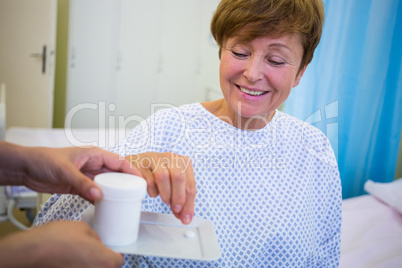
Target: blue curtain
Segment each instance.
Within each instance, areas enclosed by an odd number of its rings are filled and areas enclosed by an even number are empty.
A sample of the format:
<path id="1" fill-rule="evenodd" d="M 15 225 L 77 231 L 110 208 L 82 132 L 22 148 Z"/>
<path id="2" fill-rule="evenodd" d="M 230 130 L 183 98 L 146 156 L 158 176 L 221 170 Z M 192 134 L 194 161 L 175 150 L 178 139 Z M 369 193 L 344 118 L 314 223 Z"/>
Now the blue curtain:
<path id="1" fill-rule="evenodd" d="M 402 2 L 397 0 L 324 0 L 326 12 L 326 19 L 322 38 L 312 61 L 300 83 L 293 91 L 284 105 L 284 111 L 318 127 L 329 137 L 337 157 L 343 188 L 343 197 L 346 198 L 364 194 L 363 185 L 369 179 L 379 182 L 388 182 L 394 179 L 401 133 L 402 117 Z"/>

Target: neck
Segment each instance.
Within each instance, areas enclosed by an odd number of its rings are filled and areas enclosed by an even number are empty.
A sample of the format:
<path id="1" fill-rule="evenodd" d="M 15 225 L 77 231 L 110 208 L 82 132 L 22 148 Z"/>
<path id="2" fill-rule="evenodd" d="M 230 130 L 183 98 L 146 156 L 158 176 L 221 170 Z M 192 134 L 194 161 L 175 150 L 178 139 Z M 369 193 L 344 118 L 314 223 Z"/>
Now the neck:
<path id="1" fill-rule="evenodd" d="M 239 129 L 251 131 L 261 129 L 265 127 L 272 119 L 276 111 L 272 111 L 264 115 L 260 115 L 252 117 L 243 117 L 236 113 L 233 109 L 229 107 L 224 99 L 214 101 L 201 103 L 203 104 L 204 108 L 223 121 Z"/>

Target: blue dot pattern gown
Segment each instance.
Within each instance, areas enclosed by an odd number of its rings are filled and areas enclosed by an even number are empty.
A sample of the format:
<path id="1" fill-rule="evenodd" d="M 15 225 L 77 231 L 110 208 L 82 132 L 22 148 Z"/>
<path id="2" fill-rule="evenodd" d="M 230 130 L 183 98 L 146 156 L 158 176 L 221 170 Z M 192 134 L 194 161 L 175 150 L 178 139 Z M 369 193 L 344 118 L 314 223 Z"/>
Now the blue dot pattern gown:
<path id="1" fill-rule="evenodd" d="M 197 189 L 195 204 L 195 216 L 208 219 L 213 222 L 222 254 L 217 261 L 199 261 L 148 256 L 125 255 L 125 263 L 123 267 L 338 267 L 340 254 L 341 208 L 341 188 L 339 172 L 334 154 L 329 142 L 323 133 L 314 127 L 277 110 L 271 121 L 262 129 L 254 131 L 246 131 L 238 129 L 211 114 L 199 103 L 161 109 L 136 127 L 111 150 L 123 156 L 152 151 L 161 152 L 171 152 L 189 157 L 193 166 Z M 78 196 L 68 195 L 53 195 L 40 211 L 36 223 L 38 225 L 55 220 L 80 220 L 84 212 L 92 205 Z M 160 213 L 171 213 L 171 209 L 161 201 L 160 197 L 154 198 L 146 196 L 141 210 Z"/>

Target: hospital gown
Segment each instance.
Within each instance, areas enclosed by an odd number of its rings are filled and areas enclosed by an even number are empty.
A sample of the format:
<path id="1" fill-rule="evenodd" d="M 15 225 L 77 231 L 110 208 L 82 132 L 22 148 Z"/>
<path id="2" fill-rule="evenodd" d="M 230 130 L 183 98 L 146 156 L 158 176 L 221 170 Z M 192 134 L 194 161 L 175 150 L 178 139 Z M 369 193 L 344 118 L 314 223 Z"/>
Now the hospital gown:
<path id="1" fill-rule="evenodd" d="M 125 267 L 338 267 L 340 254 L 341 209 L 341 187 L 339 173 L 335 157 L 329 142 L 323 133 L 314 127 L 277 110 L 271 121 L 262 130 L 248 131 L 238 129 L 211 114 L 199 103 L 177 107 L 172 107 L 158 111 L 131 131 L 112 151 L 125 156 L 149 151 L 168 152 L 187 156 L 191 159 L 196 180 L 197 192 L 195 203 L 195 217 L 202 217 L 213 222 L 222 255 L 217 261 L 201 261 L 145 256 L 125 255 Z M 79 197 L 70 195 L 53 195 L 38 215 L 37 224 L 59 219 L 80 220 L 85 210 L 91 205 Z M 153 198 L 147 196 L 142 205 L 143 211 L 162 213 L 171 213 L 170 207 L 164 204 L 159 197 Z"/>

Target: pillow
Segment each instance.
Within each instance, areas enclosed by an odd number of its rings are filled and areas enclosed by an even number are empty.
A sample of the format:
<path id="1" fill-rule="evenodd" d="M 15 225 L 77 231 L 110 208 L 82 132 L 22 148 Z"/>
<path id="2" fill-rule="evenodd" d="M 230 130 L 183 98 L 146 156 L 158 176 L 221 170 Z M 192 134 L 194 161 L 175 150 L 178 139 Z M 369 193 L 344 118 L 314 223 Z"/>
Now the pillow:
<path id="1" fill-rule="evenodd" d="M 388 183 L 380 183 L 369 180 L 365 183 L 364 188 L 365 191 L 392 207 L 400 213 L 402 214 L 402 178 L 401 178 Z"/>

